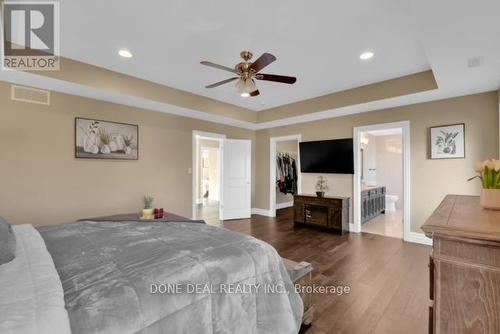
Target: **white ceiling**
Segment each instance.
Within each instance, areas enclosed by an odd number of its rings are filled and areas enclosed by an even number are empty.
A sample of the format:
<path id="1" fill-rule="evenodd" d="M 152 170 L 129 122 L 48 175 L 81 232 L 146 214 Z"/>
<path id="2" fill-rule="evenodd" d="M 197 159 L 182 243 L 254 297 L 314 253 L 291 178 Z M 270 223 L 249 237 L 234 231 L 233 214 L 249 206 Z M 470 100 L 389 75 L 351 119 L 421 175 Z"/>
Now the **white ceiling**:
<path id="1" fill-rule="evenodd" d="M 450 91 L 454 90 L 469 91 L 485 91 L 499 89 L 500 82 L 500 0 L 403 0 L 409 3 L 409 8 L 417 36 L 422 44 L 440 89 Z M 468 60 L 477 58 L 481 64 L 477 67 L 468 68 Z"/>
<path id="2" fill-rule="evenodd" d="M 118 0 L 61 0 L 61 46 L 63 55 L 75 59 L 252 109 L 259 110 L 341 90 L 425 70 L 430 66 L 438 82 L 439 89 L 339 108 L 257 124 L 237 120 L 123 95 L 23 72 L 0 71 L 0 80 L 84 96 L 253 129 L 267 128 L 471 94 L 498 89 L 500 85 L 500 0 L 409 0 L 297 1 L 259 1 L 250 2 L 219 0 L 194 1 L 188 0 L 158 1 L 152 0 L 147 2 Z M 238 52 L 248 48 L 258 55 L 268 51 L 279 57 L 265 72 L 298 76 L 297 84 L 290 86 L 258 81 L 262 96 L 255 98 L 242 99 L 230 85 L 208 91 L 203 85 L 227 78 L 226 73 L 200 65 L 199 60 L 209 60 L 229 66 L 239 61 Z M 376 55 L 370 62 L 361 62 L 358 58 L 360 51 L 372 50 Z M 119 57 L 117 50 L 126 47 L 136 55 L 128 61 Z M 479 59 L 480 66 L 471 68 L 466 65 L 471 58 Z M 250 18 L 250 23 L 244 23 L 244 18 Z"/>
<path id="3" fill-rule="evenodd" d="M 86 0 L 61 1 L 61 52 L 64 56 L 255 110 L 260 110 L 429 69 L 426 53 L 409 24 L 410 19 L 408 11 L 401 0 L 365 0 L 335 1 L 327 0 L 271 1 L 207 0 L 203 1 L 183 0 L 160 1 Z M 252 51 L 256 57 L 265 51 L 273 54 L 279 59 L 262 72 L 295 76 L 299 79 L 293 86 L 259 81 L 261 96 L 254 98 L 240 98 L 232 84 L 208 90 L 205 85 L 230 77 L 230 73 L 199 65 L 200 60 L 208 60 L 231 67 L 240 61 L 239 52 L 246 49 Z M 121 59 L 116 53 L 121 47 L 133 51 L 134 59 Z M 359 58 L 359 54 L 366 50 L 374 51 L 376 57 L 363 63 Z"/>

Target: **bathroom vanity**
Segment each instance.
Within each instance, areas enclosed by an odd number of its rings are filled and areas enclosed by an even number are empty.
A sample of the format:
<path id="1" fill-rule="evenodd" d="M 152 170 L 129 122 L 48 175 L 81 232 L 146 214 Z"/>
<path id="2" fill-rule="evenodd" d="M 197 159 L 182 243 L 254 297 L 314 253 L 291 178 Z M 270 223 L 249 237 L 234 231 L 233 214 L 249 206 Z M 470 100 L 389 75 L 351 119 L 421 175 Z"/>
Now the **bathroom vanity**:
<path id="1" fill-rule="evenodd" d="M 385 202 L 386 188 L 384 187 L 365 187 L 361 193 L 361 222 L 362 224 L 384 213 L 386 208 Z"/>

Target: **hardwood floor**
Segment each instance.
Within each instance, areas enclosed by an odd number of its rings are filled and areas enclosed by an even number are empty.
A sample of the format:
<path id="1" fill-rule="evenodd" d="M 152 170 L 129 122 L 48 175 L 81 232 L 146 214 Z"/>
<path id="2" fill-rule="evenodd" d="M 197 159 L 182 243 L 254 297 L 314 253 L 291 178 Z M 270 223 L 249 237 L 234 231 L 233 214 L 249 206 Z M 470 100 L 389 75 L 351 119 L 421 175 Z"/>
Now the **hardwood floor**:
<path id="1" fill-rule="evenodd" d="M 203 199 L 203 203 L 198 204 L 196 208 L 197 212 L 197 219 L 203 219 L 207 224 L 215 226 L 220 226 L 224 223 L 219 220 L 219 202 L 205 199 Z"/>
<path id="2" fill-rule="evenodd" d="M 386 211 L 385 213 L 378 216 L 364 223 L 361 227 L 361 231 L 363 232 L 396 238 L 403 238 L 404 231 L 403 222 L 403 213 L 402 209 L 397 211 L 393 212 Z"/>
<path id="3" fill-rule="evenodd" d="M 340 236 L 304 227 L 294 229 L 292 221 L 293 210 L 289 209 L 279 210 L 276 219 L 254 215 L 251 220 L 224 221 L 224 226 L 229 229 L 252 235 L 273 245 L 281 256 L 297 261 L 308 261 L 314 266 L 313 283 L 320 285 L 350 285 L 351 292 L 342 296 L 322 294 L 313 295 L 313 304 L 316 310 L 312 327 L 306 332 L 310 334 L 329 333 L 427 333 L 428 302 L 429 292 L 428 262 L 430 247 L 416 244 L 406 243 L 399 239 L 364 233 Z"/>

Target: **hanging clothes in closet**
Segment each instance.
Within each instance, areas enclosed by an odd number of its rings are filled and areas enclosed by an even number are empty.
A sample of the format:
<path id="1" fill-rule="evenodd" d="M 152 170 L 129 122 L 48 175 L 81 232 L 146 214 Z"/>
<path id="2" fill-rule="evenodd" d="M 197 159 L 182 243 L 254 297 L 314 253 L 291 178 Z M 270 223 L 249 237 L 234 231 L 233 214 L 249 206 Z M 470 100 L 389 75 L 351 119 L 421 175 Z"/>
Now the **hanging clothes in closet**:
<path id="1" fill-rule="evenodd" d="M 280 152 L 277 156 L 276 167 L 277 187 L 281 193 L 288 194 L 296 194 L 297 192 L 298 173 L 296 160 L 288 153 L 284 153 Z"/>

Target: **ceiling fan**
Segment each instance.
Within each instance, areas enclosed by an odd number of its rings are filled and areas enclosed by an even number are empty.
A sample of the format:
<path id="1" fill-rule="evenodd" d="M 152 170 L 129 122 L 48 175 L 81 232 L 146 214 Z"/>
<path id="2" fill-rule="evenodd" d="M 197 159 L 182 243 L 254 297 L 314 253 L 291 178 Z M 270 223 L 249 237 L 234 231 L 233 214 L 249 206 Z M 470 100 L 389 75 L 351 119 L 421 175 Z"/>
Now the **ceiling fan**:
<path id="1" fill-rule="evenodd" d="M 256 61 L 251 62 L 253 55 L 250 51 L 243 51 L 239 54 L 244 61 L 239 63 L 234 68 L 232 68 L 206 61 L 201 61 L 201 64 L 230 72 L 237 75 L 237 76 L 206 86 L 206 88 L 214 88 L 233 81 L 237 80 L 236 87 L 242 97 L 246 97 L 250 96 L 254 97 L 260 94 L 255 82 L 253 79 L 277 82 L 281 83 L 292 84 L 296 82 L 296 78 L 294 77 L 260 73 L 261 70 L 276 60 L 275 56 L 269 53 L 263 53 Z"/>

